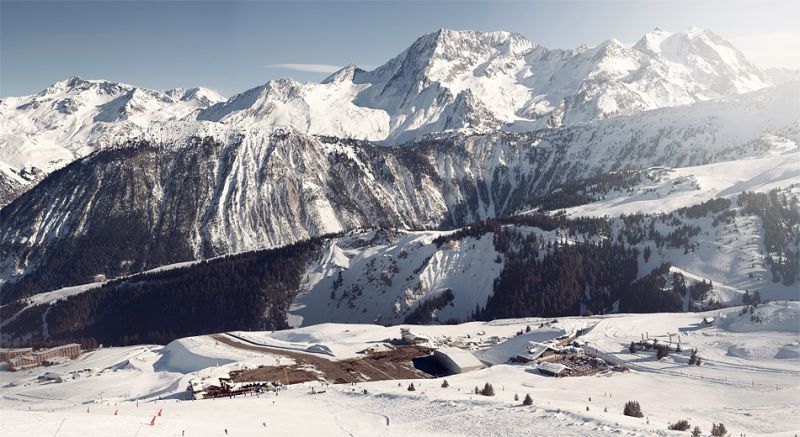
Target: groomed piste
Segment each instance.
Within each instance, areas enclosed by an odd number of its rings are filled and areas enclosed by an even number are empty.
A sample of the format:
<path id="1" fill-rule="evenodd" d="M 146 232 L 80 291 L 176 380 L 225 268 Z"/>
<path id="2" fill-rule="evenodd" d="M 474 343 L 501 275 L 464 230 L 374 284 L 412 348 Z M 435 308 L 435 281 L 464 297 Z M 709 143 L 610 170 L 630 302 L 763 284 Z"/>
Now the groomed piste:
<path id="1" fill-rule="evenodd" d="M 165 346 L 103 348 L 87 352 L 71 362 L 16 372 L 0 372 L 2 410 L 0 432 L 4 435 L 106 436 L 111 435 L 167 436 L 224 436 L 303 435 L 571 435 L 684 435 L 666 428 L 682 418 L 708 433 L 713 423 L 724 423 L 730 434 L 792 436 L 800 427 L 800 322 L 800 302 L 774 302 L 754 307 L 738 307 L 702 313 L 625 314 L 551 319 L 520 319 L 433 326 L 392 326 L 325 324 L 278 332 L 235 332 L 179 339 Z M 458 347 L 480 359 L 486 368 L 437 378 L 423 372 L 413 378 L 362 372 L 357 383 L 326 380 L 325 370 L 314 367 L 321 360 L 345 372 L 343 363 L 379 357 L 400 345 L 400 327 L 410 330 L 422 343 L 414 347 Z M 219 383 L 239 371 L 290 368 L 301 364 L 318 378 L 261 392 L 214 399 L 191 400 L 190 380 Z M 536 344 L 579 344 L 582 354 L 614 363 L 628 371 L 604 371 L 591 375 L 555 378 L 538 371 L 535 363 L 507 362 L 511 355 Z M 669 353 L 659 360 L 655 348 L 630 351 L 630 342 L 666 345 Z M 644 418 L 623 416 L 626 401 L 639 401 Z M 493 397 L 474 393 L 488 384 L 493 387 Z M 64 382 L 41 378 L 45 373 L 61 375 Z M 701 365 L 688 364 L 695 349 Z M 522 405 L 527 394 L 533 399 L 531 405 Z"/>

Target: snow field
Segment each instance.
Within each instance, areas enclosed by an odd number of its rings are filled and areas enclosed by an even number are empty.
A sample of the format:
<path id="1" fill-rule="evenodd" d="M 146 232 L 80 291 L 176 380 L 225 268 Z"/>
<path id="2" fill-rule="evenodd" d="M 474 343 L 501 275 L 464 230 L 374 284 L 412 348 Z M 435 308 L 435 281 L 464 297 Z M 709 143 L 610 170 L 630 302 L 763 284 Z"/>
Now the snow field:
<path id="1" fill-rule="evenodd" d="M 440 379 L 414 381 L 417 391 L 406 391 L 409 381 L 384 381 L 347 385 L 296 384 L 276 395 L 195 401 L 185 401 L 184 384 L 190 377 L 218 375 L 225 365 L 183 374 L 159 365 L 170 354 L 178 354 L 178 345 L 205 359 L 234 352 L 207 340 L 181 339 L 165 347 L 108 348 L 87 354 L 75 361 L 48 370 L 59 372 L 95 365 L 95 374 L 58 384 L 33 382 L 42 369 L 2 374 L 0 432 L 6 435 L 50 435 L 69 436 L 141 435 L 166 436 L 224 435 L 225 428 L 234 436 L 287 435 L 427 435 L 552 435 L 583 436 L 624 435 L 639 436 L 684 434 L 667 431 L 667 424 L 683 418 L 707 431 L 713 422 L 723 422 L 732 434 L 791 436 L 800 429 L 800 359 L 797 355 L 778 358 L 760 353 L 765 350 L 796 349 L 800 343 L 800 305 L 796 302 L 775 302 L 758 307 L 762 322 L 751 322 L 749 313 L 740 316 L 740 307 L 705 313 L 651 314 L 560 318 L 553 326 L 568 332 L 581 328 L 592 328 L 579 339 L 628 364 L 633 371 L 585 377 L 555 379 L 541 375 L 528 366 L 500 364 L 486 369 L 447 377 L 449 388 L 442 388 Z M 273 333 L 249 333 L 254 337 L 299 343 L 356 344 L 399 335 L 399 327 L 327 324 Z M 444 326 L 409 326 L 414 333 L 442 339 L 446 336 L 510 335 L 529 324 L 542 323 L 539 318 Z M 643 333 L 666 342 L 668 333 L 679 333 L 684 352 L 696 347 L 704 361 L 702 366 L 687 366 L 686 354 L 674 353 L 658 361 L 651 352 L 630 353 L 626 346 Z M 638 400 L 647 418 L 643 420 L 621 415 L 625 401 Z M 487 382 L 495 386 L 496 397 L 472 395 L 472 389 Z M 512 398 L 530 393 L 535 404 L 525 408 Z M 164 415 L 151 427 L 148 422 L 163 407 Z M 715 317 L 715 325 L 707 326 L 699 323 L 703 317 Z M 252 360 L 248 352 L 239 350 L 244 362 Z M 327 393 L 309 395 L 312 386 Z"/>

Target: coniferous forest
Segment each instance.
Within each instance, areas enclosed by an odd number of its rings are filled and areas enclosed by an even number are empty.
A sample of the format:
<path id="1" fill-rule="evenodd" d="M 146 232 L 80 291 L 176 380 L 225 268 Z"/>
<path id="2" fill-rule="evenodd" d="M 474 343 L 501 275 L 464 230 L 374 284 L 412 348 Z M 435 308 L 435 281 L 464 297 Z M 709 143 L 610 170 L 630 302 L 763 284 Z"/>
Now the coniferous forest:
<path id="1" fill-rule="evenodd" d="M 784 192 L 773 190 L 768 193 L 742 192 L 738 198 L 738 205 L 744 208 L 744 212 L 758 216 L 761 220 L 765 233 L 765 244 L 767 252 L 766 262 L 771 266 L 772 278 L 774 282 L 781 282 L 785 285 L 790 285 L 794 283 L 800 271 L 800 202 L 796 196 L 789 196 Z"/>
<path id="2" fill-rule="evenodd" d="M 42 305 L 24 313 L 6 327 L 7 332 L 29 332 L 39 327 L 45 313 L 48 337 L 64 339 L 93 338 L 99 343 L 107 345 L 123 345 L 143 343 L 165 343 L 179 337 L 232 330 L 272 330 L 287 328 L 286 314 L 299 286 L 299 281 L 310 259 L 314 257 L 319 249 L 322 239 L 313 239 L 276 249 L 251 252 L 202 261 L 188 267 L 142 274 L 110 282 L 98 288 L 64 299 L 48 307 Z"/>
<path id="3" fill-rule="evenodd" d="M 691 310 L 693 303 L 704 301 L 713 284 L 704 280 L 689 283 L 681 273 L 671 271 L 669 262 L 649 262 L 664 249 L 691 251 L 697 246 L 695 238 L 701 231 L 698 220 L 709 222 L 715 227 L 730 223 L 737 213 L 728 199 L 715 199 L 668 214 L 632 214 L 610 220 L 606 218 L 570 218 L 563 214 L 534 213 L 480 221 L 432 240 L 441 251 L 448 242 L 491 234 L 497 255 L 486 261 L 504 264 L 487 301 L 459 319 L 488 320 L 514 317 L 601 314 L 613 312 L 651 312 Z M 95 288 L 48 305 L 30 306 L 27 297 L 0 306 L 0 317 L 11 320 L 4 325 L 4 342 L 14 345 L 68 340 L 115 345 L 167 342 L 178 337 L 231 330 L 266 330 L 288 328 L 287 313 L 308 267 L 319 261 L 321 248 L 331 236 L 313 238 L 281 248 L 248 252 L 115 279 Z M 765 231 L 766 263 L 770 266 L 774 282 L 796 283 L 798 274 L 798 200 L 778 191 L 767 193 L 743 193 L 737 202 L 742 214 L 760 218 Z M 406 315 L 403 322 L 417 324 L 453 322 L 436 318 L 436 311 L 452 303 L 459 291 L 450 289 L 424 300 Z M 417 276 L 430 261 L 430 256 L 412 273 Z"/>

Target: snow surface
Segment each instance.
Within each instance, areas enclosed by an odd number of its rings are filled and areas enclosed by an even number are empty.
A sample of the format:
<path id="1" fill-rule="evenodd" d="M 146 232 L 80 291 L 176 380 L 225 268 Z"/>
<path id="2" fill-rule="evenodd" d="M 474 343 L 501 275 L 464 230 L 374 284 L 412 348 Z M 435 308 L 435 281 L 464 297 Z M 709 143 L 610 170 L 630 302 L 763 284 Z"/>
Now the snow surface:
<path id="1" fill-rule="evenodd" d="M 334 239 L 326 244 L 321 262 L 311 265 L 301 286 L 300 292 L 290 310 L 289 322 L 294 326 L 309 325 L 325 322 L 399 323 L 412 311 L 426 300 L 437 297 L 450 288 L 455 296 L 453 301 L 434 313 L 434 317 L 443 322 L 452 318 L 459 318 L 473 310 L 477 301 L 484 304 L 493 291 L 493 282 L 502 270 L 503 262 L 485 262 L 498 256 L 493 244 L 493 234 L 489 233 L 478 239 L 468 237 L 452 244 L 439 247 L 432 243 L 434 238 L 449 233 L 436 231 L 410 232 L 399 231 L 388 237 L 372 232 Z M 341 274 L 341 285 L 336 285 Z"/>
<path id="2" fill-rule="evenodd" d="M 484 366 L 482 362 L 477 359 L 472 353 L 467 350 L 456 347 L 441 347 L 436 350 L 444 356 L 448 360 L 451 365 L 455 366 L 463 371 L 479 368 Z"/>
<path id="3" fill-rule="evenodd" d="M 584 205 L 566 209 L 567 214 L 573 216 L 618 216 L 623 214 L 668 212 L 684 207 L 701 203 L 714 198 L 734 198 L 743 191 L 766 192 L 776 188 L 788 189 L 794 186 L 800 187 L 800 152 L 795 141 L 786 140 L 783 150 L 779 149 L 767 156 L 744 158 L 700 166 L 676 168 L 655 167 L 647 170 L 648 178 L 641 184 L 633 188 L 633 192 L 618 192 L 610 193 L 602 200 Z"/>
<path id="4" fill-rule="evenodd" d="M 750 313 L 739 316 L 740 307 L 704 313 L 650 314 L 560 318 L 553 326 L 568 332 L 583 328 L 592 328 L 578 340 L 588 342 L 587 349 L 630 366 L 631 372 L 587 377 L 553 378 L 541 375 L 530 365 L 499 364 L 486 369 L 446 377 L 450 387 L 442 389 L 440 380 L 416 380 L 417 391 L 407 392 L 408 381 L 385 381 L 321 387 L 319 383 L 296 384 L 274 396 L 187 401 L 184 394 L 188 379 L 220 376 L 239 362 L 185 373 L 157 365 L 177 351 L 175 345 L 108 348 L 84 354 L 75 361 L 45 369 L 0 373 L 0 434 L 9 435 L 105 436 L 109 435 L 196 436 L 232 435 L 241 436 L 272 435 L 427 435 L 563 435 L 567 436 L 656 435 L 686 435 L 667 430 L 667 424 L 683 418 L 707 432 L 713 423 L 723 422 L 732 434 L 790 436 L 800 430 L 800 359 L 796 353 L 800 345 L 799 302 L 776 302 L 757 307 L 766 323 L 751 322 Z M 381 340 L 390 333 L 399 337 L 399 327 L 329 324 L 292 330 L 254 335 L 309 342 L 350 343 Z M 510 336 L 527 325 L 542 323 L 542 319 L 520 319 L 446 326 L 410 326 L 411 331 L 435 339 L 484 335 Z M 658 361 L 652 352 L 629 353 L 627 345 L 644 334 L 667 343 L 667 333 L 678 334 L 683 351 Z M 200 341 L 193 354 L 208 358 L 241 352 L 243 362 L 251 361 L 250 352 L 236 350 L 196 337 L 177 341 L 186 345 Z M 62 383 L 39 383 L 35 378 L 47 371 L 61 374 L 84 369 L 92 370 Z M 624 402 L 637 399 L 647 419 L 622 416 Z M 473 387 L 493 384 L 496 397 L 474 396 Z M 697 348 L 704 365 L 688 366 L 688 350 Z M 534 404 L 525 408 L 513 395 L 531 394 Z M 700 322 L 705 317 L 715 317 L 716 325 L 706 326 Z M 164 412 L 153 427 L 148 424 L 160 409 Z M 327 393 L 309 395 L 312 386 Z"/>
<path id="5" fill-rule="evenodd" d="M 293 364 L 293 359 L 235 348 L 219 342 L 207 336 L 197 336 L 178 339 L 165 346 L 160 352 L 162 357 L 154 364 L 160 369 L 183 373 L 195 372 L 206 368 L 244 361 L 254 365 L 280 365 Z"/>

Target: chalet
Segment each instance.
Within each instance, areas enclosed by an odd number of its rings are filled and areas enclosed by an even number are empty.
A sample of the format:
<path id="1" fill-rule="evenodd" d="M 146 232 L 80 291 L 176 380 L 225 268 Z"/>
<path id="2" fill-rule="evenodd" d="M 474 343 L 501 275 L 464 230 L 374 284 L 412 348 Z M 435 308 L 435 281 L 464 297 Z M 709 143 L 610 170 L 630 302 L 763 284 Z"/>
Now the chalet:
<path id="1" fill-rule="evenodd" d="M 191 394 L 193 399 L 202 399 L 206 388 L 202 380 L 195 378 L 189 380 L 189 384 L 187 389 Z"/>
<path id="2" fill-rule="evenodd" d="M 236 381 L 230 377 L 222 377 L 203 379 L 194 378 L 189 381 L 187 389 L 194 400 L 224 397 L 230 397 L 242 395 L 263 393 L 268 392 L 276 392 L 285 389 L 284 385 L 277 381 Z"/>
<path id="3" fill-rule="evenodd" d="M 396 349 L 392 345 L 385 343 L 381 343 L 366 348 L 361 350 L 356 353 L 361 354 L 374 354 L 374 353 L 390 351 Z"/>
<path id="4" fill-rule="evenodd" d="M 535 360 L 542 356 L 545 352 L 550 351 L 554 351 L 553 345 L 530 341 L 528 343 L 528 353 L 532 360 Z"/>
<path id="5" fill-rule="evenodd" d="M 553 346 L 549 344 L 542 343 L 531 341 L 527 342 L 527 353 L 523 353 L 517 354 L 510 359 L 511 362 L 526 363 L 538 360 L 547 352 L 554 352 L 555 350 Z"/>
<path id="6" fill-rule="evenodd" d="M 401 337 L 400 344 L 405 344 L 409 345 L 430 343 L 430 339 L 426 336 L 414 334 L 407 328 L 400 328 L 401 333 Z"/>
<path id="7" fill-rule="evenodd" d="M 540 373 L 551 376 L 559 377 L 568 375 L 571 369 L 568 367 L 562 364 L 547 362 L 541 362 L 536 366 Z"/>

